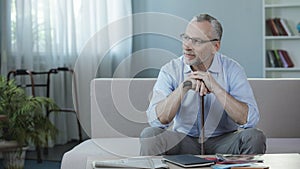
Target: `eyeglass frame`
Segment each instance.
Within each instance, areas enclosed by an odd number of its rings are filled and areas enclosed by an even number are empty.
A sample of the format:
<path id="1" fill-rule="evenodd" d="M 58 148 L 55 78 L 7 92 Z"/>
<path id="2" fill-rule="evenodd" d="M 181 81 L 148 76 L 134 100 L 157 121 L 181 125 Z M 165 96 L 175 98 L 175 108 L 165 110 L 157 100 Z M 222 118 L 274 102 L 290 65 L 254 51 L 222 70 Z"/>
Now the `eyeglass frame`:
<path id="1" fill-rule="evenodd" d="M 186 33 L 181 33 L 183 34 L 180 34 L 180 37 L 183 42 L 189 42 L 187 41 L 191 40 L 193 45 L 196 46 L 200 46 L 202 44 L 215 41 L 219 41 L 219 39 L 204 40 L 197 38 L 192 38 L 185 34 Z"/>

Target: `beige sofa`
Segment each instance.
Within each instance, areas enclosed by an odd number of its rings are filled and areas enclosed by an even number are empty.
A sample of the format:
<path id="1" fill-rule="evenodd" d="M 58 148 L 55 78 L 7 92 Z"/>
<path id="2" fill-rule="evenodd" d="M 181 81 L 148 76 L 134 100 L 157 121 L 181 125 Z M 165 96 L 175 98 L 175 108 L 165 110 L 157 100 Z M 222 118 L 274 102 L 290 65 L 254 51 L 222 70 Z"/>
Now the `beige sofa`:
<path id="1" fill-rule="evenodd" d="M 122 156 L 120 157 L 139 156 L 139 141 L 138 137 L 143 128 L 148 126 L 145 113 L 152 93 L 152 87 L 157 79 L 116 79 L 103 78 L 99 79 L 94 79 L 91 83 L 91 139 L 85 141 L 64 154 L 61 167 L 63 169 L 74 169 L 91 168 L 91 162 L 95 159 L 107 159 Z M 300 153 L 300 114 L 299 110 L 300 106 L 300 79 L 249 79 L 250 83 L 252 87 L 260 110 L 261 116 L 260 121 L 257 127 L 263 130 L 267 136 L 267 153 L 276 153 L 295 152 Z"/>

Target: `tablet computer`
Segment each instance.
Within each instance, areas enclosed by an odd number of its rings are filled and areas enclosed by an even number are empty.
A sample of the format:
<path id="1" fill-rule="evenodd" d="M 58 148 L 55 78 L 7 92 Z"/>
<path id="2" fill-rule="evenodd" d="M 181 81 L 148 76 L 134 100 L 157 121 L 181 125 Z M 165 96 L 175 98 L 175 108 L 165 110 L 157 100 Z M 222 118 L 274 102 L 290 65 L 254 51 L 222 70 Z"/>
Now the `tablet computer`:
<path id="1" fill-rule="evenodd" d="M 167 162 L 169 162 L 185 168 L 193 167 L 197 167 L 208 166 L 215 164 L 215 161 L 205 159 L 194 155 L 188 154 L 184 154 L 182 155 L 167 155 L 163 156 L 163 159 Z"/>

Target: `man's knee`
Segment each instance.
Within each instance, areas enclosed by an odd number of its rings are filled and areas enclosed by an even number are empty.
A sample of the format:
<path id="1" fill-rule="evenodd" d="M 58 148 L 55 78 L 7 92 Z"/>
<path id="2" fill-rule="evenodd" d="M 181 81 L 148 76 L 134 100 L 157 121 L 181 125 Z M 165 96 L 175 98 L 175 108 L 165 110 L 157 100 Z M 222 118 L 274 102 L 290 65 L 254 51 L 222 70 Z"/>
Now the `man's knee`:
<path id="1" fill-rule="evenodd" d="M 249 140 L 253 140 L 254 142 L 261 143 L 265 143 L 266 141 L 266 137 L 264 133 L 262 133 L 264 132 L 260 130 L 255 128 L 247 128 L 249 129 L 245 129 L 243 132 L 243 136 L 249 139 Z"/>
<path id="2" fill-rule="evenodd" d="M 148 127 L 146 128 L 142 131 L 140 135 L 140 139 L 141 147 L 152 147 L 158 144 L 158 142 L 161 142 L 160 138 L 161 140 L 162 138 L 160 136 L 161 133 L 163 133 L 164 129 L 159 128 L 155 127 Z"/>
<path id="3" fill-rule="evenodd" d="M 264 133 L 260 130 L 255 128 L 249 128 L 242 131 L 242 140 L 244 144 L 248 145 L 249 150 L 250 151 L 246 153 L 250 153 L 257 154 L 261 154 L 265 153 L 266 149 L 266 137 Z"/>
<path id="4" fill-rule="evenodd" d="M 140 137 L 140 145 L 141 143 L 140 155 L 147 155 L 145 156 L 152 155 L 158 155 L 163 153 L 161 142 L 159 139 L 158 135 L 160 135 L 164 130 L 164 129 L 153 127 L 147 127 L 141 132 Z"/>
<path id="5" fill-rule="evenodd" d="M 160 128 L 154 127 L 148 127 L 144 129 L 143 130 L 140 135 L 140 138 L 149 138 L 154 137 L 160 134 L 165 130 Z"/>

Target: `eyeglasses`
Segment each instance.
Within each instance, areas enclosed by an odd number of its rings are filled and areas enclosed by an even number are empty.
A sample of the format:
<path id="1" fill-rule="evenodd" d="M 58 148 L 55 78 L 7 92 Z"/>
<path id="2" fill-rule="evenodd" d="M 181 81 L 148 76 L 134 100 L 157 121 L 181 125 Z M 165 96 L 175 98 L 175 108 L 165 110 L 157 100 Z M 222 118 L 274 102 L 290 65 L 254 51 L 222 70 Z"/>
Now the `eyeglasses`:
<path id="1" fill-rule="evenodd" d="M 188 42 L 190 40 L 192 41 L 192 45 L 197 46 L 199 46 L 205 43 L 216 41 L 219 41 L 219 39 L 203 40 L 196 38 L 192 38 L 187 35 L 184 33 L 180 35 L 181 38 L 183 42 Z"/>

